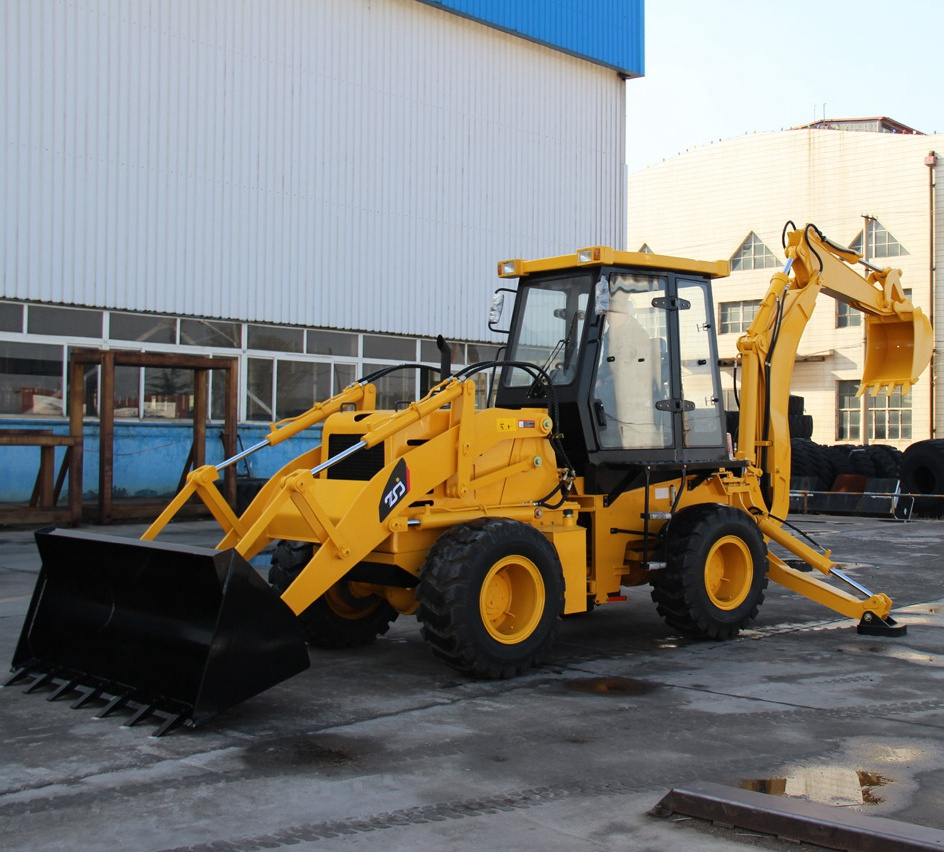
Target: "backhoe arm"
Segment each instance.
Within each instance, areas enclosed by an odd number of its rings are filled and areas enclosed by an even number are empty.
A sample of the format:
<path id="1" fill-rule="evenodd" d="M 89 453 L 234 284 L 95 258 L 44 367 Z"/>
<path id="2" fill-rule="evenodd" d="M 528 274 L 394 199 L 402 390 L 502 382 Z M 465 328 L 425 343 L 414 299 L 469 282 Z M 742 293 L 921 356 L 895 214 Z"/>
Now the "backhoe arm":
<path id="1" fill-rule="evenodd" d="M 786 233 L 787 268 L 772 277 L 770 287 L 748 332 L 737 342 L 742 364 L 741 409 L 737 457 L 748 461 L 763 474 L 762 488 L 769 513 L 776 518 L 784 517 L 789 505 L 790 439 L 787 413 L 792 375 L 799 343 L 821 292 L 865 313 L 866 355 L 860 392 L 891 392 L 896 386 L 908 390 L 929 364 L 934 338 L 927 317 L 904 295 L 898 270 L 880 269 L 868 264 L 868 276 L 861 275 L 851 266 L 862 259 L 857 253 L 830 242 L 813 224 Z"/>
<path id="2" fill-rule="evenodd" d="M 750 488 L 754 503 L 750 508 L 766 538 L 773 541 L 824 574 L 834 574 L 866 598 L 857 598 L 791 567 L 772 553 L 769 557 L 769 578 L 844 615 L 861 618 L 860 629 L 866 632 L 870 623 L 888 629 L 895 623 L 889 617 L 892 601 L 884 594 L 873 594 L 836 569 L 828 551 L 823 555 L 781 528 L 789 507 L 791 454 L 788 406 L 792 374 L 800 340 L 821 292 L 849 305 L 865 314 L 866 355 L 859 392 L 890 393 L 897 387 L 909 390 L 930 362 L 934 337 L 927 317 L 904 295 L 899 271 L 866 264 L 858 253 L 830 242 L 813 224 L 786 233 L 785 250 L 787 261 L 784 270 L 775 274 L 752 324 L 737 343 L 742 365 L 741 402 L 737 457 L 749 461 L 748 476 L 760 476 L 760 488 Z M 852 266 L 862 262 L 870 271 L 863 277 Z"/>

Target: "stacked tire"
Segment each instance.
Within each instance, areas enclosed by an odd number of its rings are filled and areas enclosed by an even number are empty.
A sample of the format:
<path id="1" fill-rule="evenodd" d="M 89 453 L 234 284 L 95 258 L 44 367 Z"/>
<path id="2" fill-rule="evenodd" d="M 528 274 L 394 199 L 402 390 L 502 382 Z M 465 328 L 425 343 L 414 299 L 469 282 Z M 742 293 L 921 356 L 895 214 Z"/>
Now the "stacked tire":
<path id="1" fill-rule="evenodd" d="M 884 445 L 872 445 L 864 446 L 844 445 L 826 446 L 817 444 L 807 438 L 792 437 L 791 442 L 791 477 L 804 477 L 812 479 L 815 485 L 814 490 L 829 491 L 839 475 L 852 474 L 872 478 L 901 479 L 903 453 L 896 448 Z"/>
<path id="2" fill-rule="evenodd" d="M 932 439 L 914 443 L 905 450 L 902 458 L 900 475 L 902 491 L 907 494 L 922 495 L 915 497 L 914 514 L 926 517 L 944 517 L 944 439 Z"/>

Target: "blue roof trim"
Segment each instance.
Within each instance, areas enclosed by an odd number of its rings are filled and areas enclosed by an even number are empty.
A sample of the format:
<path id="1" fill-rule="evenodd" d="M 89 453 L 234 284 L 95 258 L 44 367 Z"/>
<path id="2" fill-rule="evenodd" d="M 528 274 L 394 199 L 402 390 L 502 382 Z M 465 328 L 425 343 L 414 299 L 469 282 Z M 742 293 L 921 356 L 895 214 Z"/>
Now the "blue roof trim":
<path id="1" fill-rule="evenodd" d="M 644 0 L 556 0 L 550 3 L 545 0 L 418 0 L 425 3 L 613 69 L 627 76 L 642 76 L 644 72 Z"/>

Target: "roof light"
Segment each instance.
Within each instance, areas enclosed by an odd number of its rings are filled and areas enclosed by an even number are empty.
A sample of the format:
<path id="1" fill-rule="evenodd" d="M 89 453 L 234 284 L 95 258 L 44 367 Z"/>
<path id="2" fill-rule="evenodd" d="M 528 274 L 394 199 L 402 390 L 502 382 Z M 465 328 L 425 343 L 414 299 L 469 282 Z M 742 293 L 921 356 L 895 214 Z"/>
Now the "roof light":
<path id="1" fill-rule="evenodd" d="M 520 277 L 522 273 L 522 268 L 523 262 L 519 259 L 501 261 L 498 265 L 498 273 L 499 277 Z"/>
<path id="2" fill-rule="evenodd" d="M 578 251 L 577 256 L 578 263 L 600 262 L 602 258 L 602 254 L 601 247 L 596 246 L 594 247 L 586 248 Z"/>

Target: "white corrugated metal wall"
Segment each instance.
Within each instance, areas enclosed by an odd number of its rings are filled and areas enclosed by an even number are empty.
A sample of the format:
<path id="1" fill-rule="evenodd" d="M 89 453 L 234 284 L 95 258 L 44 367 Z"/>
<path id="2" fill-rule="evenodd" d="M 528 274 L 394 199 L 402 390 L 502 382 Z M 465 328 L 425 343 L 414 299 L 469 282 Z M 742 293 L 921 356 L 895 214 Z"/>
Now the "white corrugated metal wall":
<path id="1" fill-rule="evenodd" d="M 483 339 L 486 301 L 496 283 L 494 262 L 503 257 L 555 254 L 592 243 L 624 244 L 624 83 L 614 72 L 410 0 L 5 0 L 0 6 L 0 282 L 6 298 L 308 325 Z"/>

